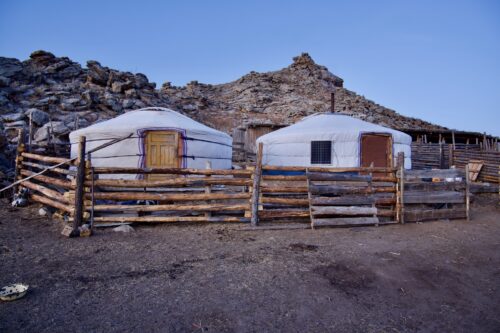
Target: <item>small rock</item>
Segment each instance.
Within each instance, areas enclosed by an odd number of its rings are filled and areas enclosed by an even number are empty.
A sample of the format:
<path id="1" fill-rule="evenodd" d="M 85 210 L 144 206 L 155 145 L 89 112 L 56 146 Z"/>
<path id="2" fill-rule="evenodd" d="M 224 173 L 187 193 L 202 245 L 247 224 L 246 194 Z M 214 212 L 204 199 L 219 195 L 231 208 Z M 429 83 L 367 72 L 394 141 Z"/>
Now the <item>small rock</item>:
<path id="1" fill-rule="evenodd" d="M 24 113 L 20 112 L 18 113 L 14 113 L 8 114 L 1 116 L 1 119 L 5 122 L 9 123 L 10 122 L 16 122 L 24 119 L 25 117 Z"/>
<path id="2" fill-rule="evenodd" d="M 129 225 L 122 225 L 112 229 L 116 232 L 121 232 L 128 233 L 136 231 L 134 229 L 134 228 Z"/>
<path id="3" fill-rule="evenodd" d="M 4 124 L 6 128 L 23 128 L 27 126 L 26 122 L 24 120 L 20 120 L 18 121 L 6 123 Z"/>
<path id="4" fill-rule="evenodd" d="M 38 214 L 41 216 L 47 216 L 51 213 L 44 207 L 43 207 L 39 209 Z"/>

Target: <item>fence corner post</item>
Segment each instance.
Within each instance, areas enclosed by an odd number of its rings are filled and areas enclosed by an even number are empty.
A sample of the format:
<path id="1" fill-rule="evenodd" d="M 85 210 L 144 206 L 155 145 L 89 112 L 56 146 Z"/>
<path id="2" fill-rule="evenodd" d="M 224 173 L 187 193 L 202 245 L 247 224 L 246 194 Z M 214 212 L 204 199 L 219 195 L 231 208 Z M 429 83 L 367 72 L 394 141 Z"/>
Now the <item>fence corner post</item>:
<path id="1" fill-rule="evenodd" d="M 18 139 L 16 152 L 15 165 L 15 174 L 13 182 L 15 183 L 16 181 L 20 179 L 20 174 L 22 167 L 22 158 L 23 160 L 22 153 L 23 153 L 25 149 L 24 140 L 25 135 L 24 134 L 24 130 L 25 129 L 21 128 L 18 131 Z M 18 186 L 14 186 L 13 190 L 13 194 L 17 194 Z"/>
<path id="2" fill-rule="evenodd" d="M 75 202 L 73 228 L 71 235 L 72 237 L 79 236 L 79 228 L 83 223 L 84 197 L 84 189 L 85 175 L 86 165 L 85 160 L 86 140 L 86 136 L 80 136 L 78 146 L 78 163 L 76 177 Z"/>
<path id="3" fill-rule="evenodd" d="M 251 226 L 257 226 L 259 221 L 258 214 L 259 201 L 260 191 L 260 183 L 262 172 L 262 167 L 263 147 L 263 143 L 259 143 L 258 148 L 256 162 L 256 166 L 254 171 L 253 186 L 251 206 Z"/>

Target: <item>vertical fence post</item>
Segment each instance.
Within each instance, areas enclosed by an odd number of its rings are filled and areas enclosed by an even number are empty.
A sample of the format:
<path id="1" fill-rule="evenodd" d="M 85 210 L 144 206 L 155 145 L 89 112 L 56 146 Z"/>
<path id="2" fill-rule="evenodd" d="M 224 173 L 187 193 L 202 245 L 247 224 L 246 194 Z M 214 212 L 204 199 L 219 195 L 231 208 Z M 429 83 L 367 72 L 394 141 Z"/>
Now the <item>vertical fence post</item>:
<path id="1" fill-rule="evenodd" d="M 399 152 L 397 159 L 397 164 L 399 175 L 397 178 L 398 183 L 397 184 L 397 218 L 398 222 L 404 224 L 404 163 L 405 158 L 404 156 L 404 152 Z"/>
<path id="2" fill-rule="evenodd" d="M 211 185 L 209 184 L 208 183 L 205 187 L 205 192 L 206 194 L 210 194 L 212 192 L 211 189 Z M 206 160 L 206 169 L 208 170 L 212 169 L 212 165 L 211 161 Z M 209 220 L 212 215 L 212 213 L 211 212 L 207 212 L 206 211 L 205 216 L 207 218 L 207 222 Z M 211 177 L 211 175 L 206 175 L 206 177 Z M 213 204 L 213 201 L 212 202 Z"/>
<path id="3" fill-rule="evenodd" d="M 73 230 L 71 235 L 75 236 L 79 235 L 78 227 L 83 224 L 84 193 L 85 172 L 86 168 L 85 158 L 86 142 L 86 137 L 82 135 L 79 139 L 78 150 L 78 163 L 76 177 L 75 203 Z"/>
<path id="4" fill-rule="evenodd" d="M 32 112 L 30 112 L 29 115 L 29 129 L 28 146 L 28 151 L 31 152 L 32 150 L 32 145 L 33 131 L 33 127 Z"/>
<path id="5" fill-rule="evenodd" d="M 465 196 L 466 214 L 466 218 L 468 222 L 470 219 L 470 182 L 469 171 L 469 167 L 468 162 L 465 166 L 465 176 L 466 186 L 465 191 L 466 191 Z"/>
<path id="6" fill-rule="evenodd" d="M 15 167 L 15 171 L 14 180 L 12 181 L 16 182 L 19 178 L 20 180 L 20 172 L 22 168 L 22 161 L 23 157 L 21 155 L 25 148 L 24 145 L 24 129 L 20 128 L 18 131 L 18 139 L 16 152 Z M 17 194 L 18 186 L 14 186 L 13 190 L 13 194 Z"/>
<path id="7" fill-rule="evenodd" d="M 258 222 L 258 211 L 259 203 L 260 187 L 260 183 L 262 172 L 262 165 L 263 147 L 263 143 L 259 143 L 258 148 L 257 154 L 256 165 L 254 172 L 253 185 L 252 197 L 251 206 L 251 226 L 257 226 Z"/>

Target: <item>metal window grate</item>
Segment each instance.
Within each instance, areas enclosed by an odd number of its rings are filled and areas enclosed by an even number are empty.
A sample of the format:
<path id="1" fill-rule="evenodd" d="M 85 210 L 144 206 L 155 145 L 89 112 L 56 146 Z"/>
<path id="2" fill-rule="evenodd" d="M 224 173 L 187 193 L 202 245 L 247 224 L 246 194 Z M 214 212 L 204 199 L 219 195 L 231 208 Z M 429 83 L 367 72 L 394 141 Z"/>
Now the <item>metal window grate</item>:
<path id="1" fill-rule="evenodd" d="M 311 141 L 311 164 L 331 164 L 332 141 Z"/>

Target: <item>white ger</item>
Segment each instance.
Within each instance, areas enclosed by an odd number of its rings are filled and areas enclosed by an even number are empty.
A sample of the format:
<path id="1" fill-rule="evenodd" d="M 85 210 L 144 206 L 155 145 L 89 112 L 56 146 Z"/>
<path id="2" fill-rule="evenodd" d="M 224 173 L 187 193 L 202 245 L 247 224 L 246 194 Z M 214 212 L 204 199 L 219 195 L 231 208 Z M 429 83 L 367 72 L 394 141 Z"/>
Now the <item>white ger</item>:
<path id="1" fill-rule="evenodd" d="M 320 113 L 309 116 L 294 124 L 259 137 L 256 143 L 263 143 L 263 164 L 282 166 L 315 166 L 338 167 L 369 167 L 372 163 L 376 167 L 388 167 L 396 165 L 397 156 L 399 152 L 404 152 L 405 160 L 405 168 L 411 169 L 411 137 L 405 133 L 378 125 L 345 115 L 333 113 Z"/>
<path id="2" fill-rule="evenodd" d="M 227 134 L 209 127 L 170 109 L 157 107 L 149 107 L 125 113 L 117 117 L 74 131 L 70 133 L 71 149 L 71 157 L 77 157 L 78 142 L 80 136 L 86 136 L 86 152 L 113 140 L 129 136 L 130 137 L 91 154 L 92 165 L 96 167 L 151 167 L 197 168 L 204 169 L 210 160 L 212 169 L 230 169 L 232 154 L 232 138 Z M 129 178 L 124 175 L 120 175 L 121 178 Z M 133 178 L 137 175 L 129 175 Z"/>

